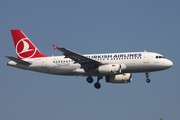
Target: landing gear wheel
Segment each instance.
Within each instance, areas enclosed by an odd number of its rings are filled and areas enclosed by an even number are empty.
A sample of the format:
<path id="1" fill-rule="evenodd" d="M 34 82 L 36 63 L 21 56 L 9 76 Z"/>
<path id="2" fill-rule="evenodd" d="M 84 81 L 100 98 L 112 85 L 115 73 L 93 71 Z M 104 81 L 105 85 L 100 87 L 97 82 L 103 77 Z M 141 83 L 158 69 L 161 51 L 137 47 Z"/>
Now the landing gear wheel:
<path id="1" fill-rule="evenodd" d="M 146 82 L 149 83 L 152 81 L 150 79 L 146 79 Z"/>
<path id="2" fill-rule="evenodd" d="M 93 82 L 93 78 L 89 76 L 90 77 L 86 77 L 88 78 L 86 79 L 88 83 L 92 83 Z"/>
<path id="3" fill-rule="evenodd" d="M 94 86 L 96 89 L 100 89 L 101 85 L 99 82 L 96 82 L 94 85 Z"/>

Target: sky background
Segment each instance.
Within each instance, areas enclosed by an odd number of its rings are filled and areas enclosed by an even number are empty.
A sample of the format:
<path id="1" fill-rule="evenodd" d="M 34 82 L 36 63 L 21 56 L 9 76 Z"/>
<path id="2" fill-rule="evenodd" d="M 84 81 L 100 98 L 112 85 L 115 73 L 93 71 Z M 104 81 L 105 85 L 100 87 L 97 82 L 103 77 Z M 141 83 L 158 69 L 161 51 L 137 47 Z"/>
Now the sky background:
<path id="1" fill-rule="evenodd" d="M 96 0 L 87 1 L 85 0 L 62 0 L 58 1 L 52 0 L 50 1 L 46 0 L 42 1 L 38 0 L 34 1 L 14 0 L 1 0 L 0 5 L 0 87 L 0 120 L 78 120 L 90 120 L 94 119 L 105 120 L 159 120 L 161 117 L 164 120 L 180 120 L 180 80 L 179 78 L 180 58 L 179 54 L 180 50 L 180 1 L 178 0 Z M 173 61 L 174 66 L 167 70 L 158 72 L 150 73 L 151 84 L 147 84 L 145 80 L 145 73 L 133 74 L 133 79 L 132 83 L 126 84 L 114 84 L 106 83 L 104 79 L 100 81 L 102 87 L 98 90 L 94 88 L 93 84 L 88 84 L 85 77 L 56 76 L 22 70 L 10 67 L 6 65 L 9 60 L 4 56 L 9 55 L 16 56 L 15 51 L 10 32 L 11 29 L 21 29 L 45 55 L 62 55 L 61 51 L 53 50 L 52 44 L 62 46 L 82 54 L 93 53 L 103 53 L 141 51 L 148 51 L 157 52 L 162 54 L 169 59 Z"/>

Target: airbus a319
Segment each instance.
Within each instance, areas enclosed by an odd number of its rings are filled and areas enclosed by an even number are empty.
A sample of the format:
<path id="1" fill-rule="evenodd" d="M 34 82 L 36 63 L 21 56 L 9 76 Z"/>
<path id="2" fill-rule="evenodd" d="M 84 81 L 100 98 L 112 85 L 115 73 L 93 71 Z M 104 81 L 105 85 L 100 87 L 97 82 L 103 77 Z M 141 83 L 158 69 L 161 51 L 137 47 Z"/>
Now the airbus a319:
<path id="1" fill-rule="evenodd" d="M 15 51 L 17 55 L 17 58 L 12 56 L 5 56 L 11 60 L 6 64 L 9 66 L 32 71 L 44 73 L 57 75 L 74 76 L 86 76 L 87 83 L 93 83 L 93 77 L 96 76 L 98 80 L 94 84 L 94 88 L 98 89 L 101 87 L 100 80 L 104 77 L 106 82 L 111 83 L 130 83 L 132 80 L 132 73 L 138 73 L 143 72 L 146 76 L 146 82 L 150 84 L 149 73 L 151 72 L 163 70 L 170 68 L 173 64 L 173 62 L 169 60 L 162 55 L 158 53 L 150 52 L 134 52 L 116 53 L 94 54 L 90 54 L 82 55 L 78 53 L 68 49 L 54 45 L 53 46 L 55 50 L 57 49 L 64 54 L 61 56 L 47 56 L 42 53 L 30 40 L 21 30 L 11 30 L 11 32 L 15 48 Z"/>

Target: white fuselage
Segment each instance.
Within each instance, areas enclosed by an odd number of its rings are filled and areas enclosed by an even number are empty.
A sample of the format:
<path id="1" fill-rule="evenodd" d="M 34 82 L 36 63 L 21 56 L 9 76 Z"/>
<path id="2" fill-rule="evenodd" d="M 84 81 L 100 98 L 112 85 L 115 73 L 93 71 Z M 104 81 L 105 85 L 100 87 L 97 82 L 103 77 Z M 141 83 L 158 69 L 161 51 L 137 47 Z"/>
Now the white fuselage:
<path id="1" fill-rule="evenodd" d="M 160 54 L 151 52 L 128 52 L 126 53 L 118 53 L 98 54 L 89 54 L 83 55 L 91 59 L 93 59 L 100 62 L 104 64 L 121 64 L 126 68 L 122 70 L 122 73 L 130 73 L 145 72 L 149 72 L 163 70 L 168 68 L 171 67 L 173 63 L 169 60 L 165 58 Z M 32 65 L 25 65 L 19 64 L 13 61 L 8 62 L 8 65 L 11 66 L 23 69 L 39 72 L 57 75 L 72 75 L 81 76 L 98 75 L 99 73 L 90 71 L 86 72 L 82 68 L 81 70 L 81 66 L 79 63 L 75 63 L 72 59 L 66 58 L 63 56 L 52 56 L 50 57 L 33 58 L 29 59 L 27 58 L 22 60 L 32 63 L 30 64 Z"/>

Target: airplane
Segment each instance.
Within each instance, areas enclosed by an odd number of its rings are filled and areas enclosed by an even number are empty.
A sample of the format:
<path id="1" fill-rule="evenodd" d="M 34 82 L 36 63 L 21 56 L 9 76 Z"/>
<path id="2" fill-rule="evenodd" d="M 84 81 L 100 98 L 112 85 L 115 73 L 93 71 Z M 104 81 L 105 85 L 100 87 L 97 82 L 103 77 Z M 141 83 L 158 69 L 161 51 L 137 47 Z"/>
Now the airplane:
<path id="1" fill-rule="evenodd" d="M 93 83 L 93 77 L 97 76 L 97 82 L 95 82 L 94 87 L 97 89 L 101 88 L 100 80 L 104 77 L 107 83 L 115 83 L 119 84 L 126 83 L 130 83 L 132 80 L 132 73 L 138 73 L 143 72 L 146 76 L 146 82 L 150 84 L 149 73 L 152 72 L 159 71 L 167 69 L 173 66 L 173 62 L 166 58 L 162 55 L 158 53 L 152 52 L 133 52 L 115 53 L 93 54 L 88 54 L 82 55 L 78 53 L 63 47 L 53 45 L 54 50 L 59 50 L 64 54 L 61 56 L 47 56 L 42 53 L 30 40 L 21 30 L 16 29 L 11 31 L 12 37 L 14 42 L 15 50 L 18 58 L 11 56 L 6 56 L 10 61 L 6 65 L 21 69 L 50 74 L 56 75 L 75 76 L 86 76 L 87 83 Z"/>

